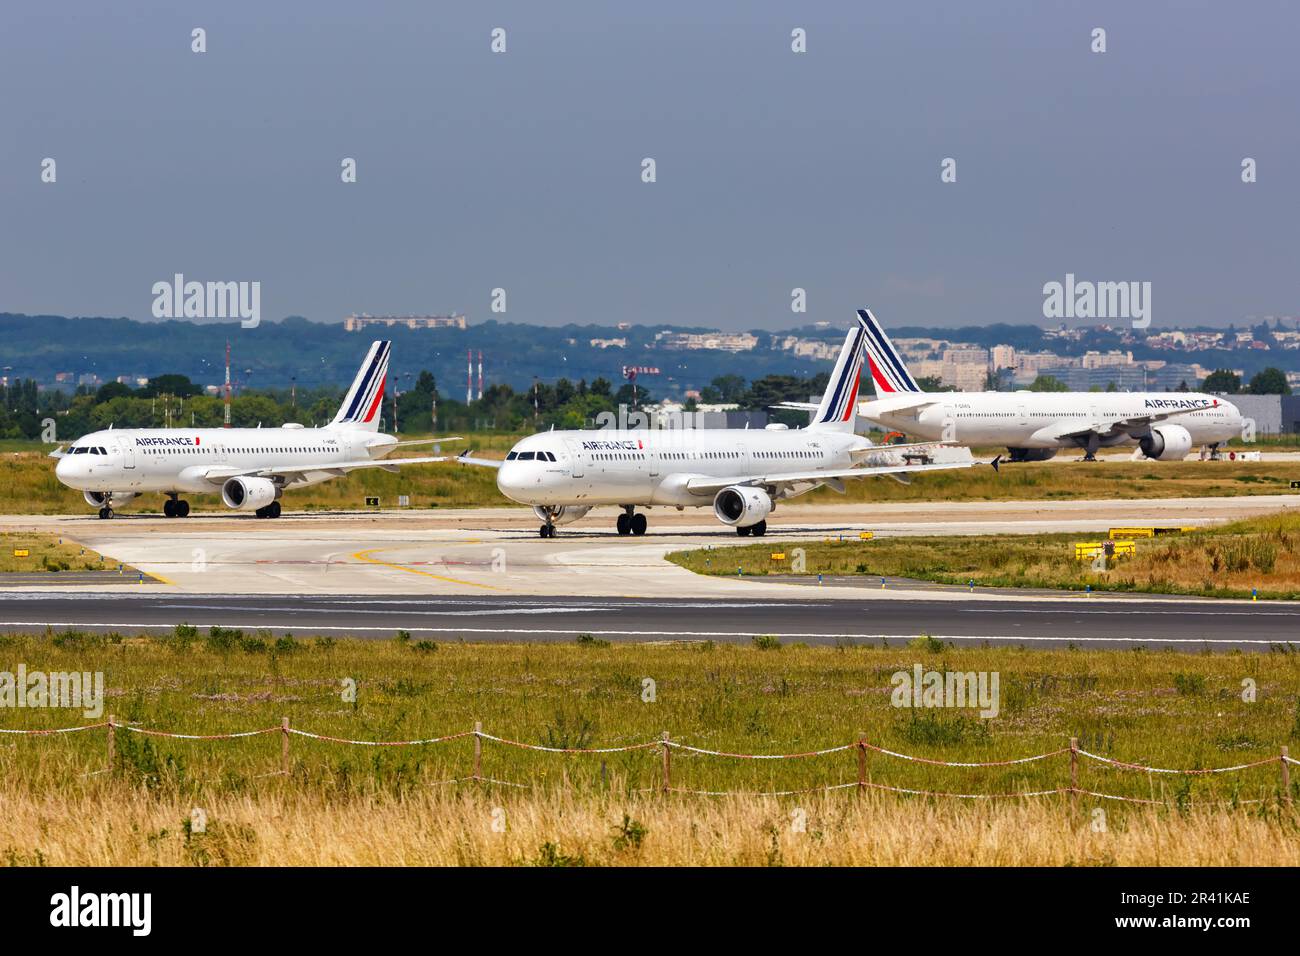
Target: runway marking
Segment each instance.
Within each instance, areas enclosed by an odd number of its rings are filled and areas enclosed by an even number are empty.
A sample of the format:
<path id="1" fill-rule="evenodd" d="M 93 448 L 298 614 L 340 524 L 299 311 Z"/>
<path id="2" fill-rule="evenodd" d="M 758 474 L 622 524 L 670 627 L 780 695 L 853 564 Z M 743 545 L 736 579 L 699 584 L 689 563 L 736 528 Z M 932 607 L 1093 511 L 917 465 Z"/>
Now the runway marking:
<path id="1" fill-rule="evenodd" d="M 404 565 L 393 563 L 370 557 L 373 552 L 385 550 L 381 548 L 374 548 L 354 553 L 352 557 L 357 560 L 432 578 L 446 582 L 492 590 L 506 590 L 495 586 L 438 575 Z"/>
<path id="2" fill-rule="evenodd" d="M 1165 644 L 1196 645 L 1215 644 L 1234 645 L 1287 646 L 1294 642 L 1278 639 L 1122 637 L 999 635 L 956 635 L 930 634 L 933 639 L 945 641 L 982 641 Z M 783 632 L 766 629 L 750 631 L 585 630 L 592 635 L 618 637 L 664 637 L 684 639 L 731 638 L 776 634 L 783 638 L 872 640 L 915 638 L 919 632 L 889 633 L 851 633 Z M 467 628 L 443 628 L 410 626 L 407 631 L 426 633 L 526 635 L 573 635 L 573 629 Z M 158 623 L 18 622 L 0 622 L 0 627 L 90 627 L 119 629 L 172 629 L 175 625 Z M 391 627 L 304 624 L 299 621 L 286 623 L 257 622 L 257 627 L 303 631 L 373 632 L 392 633 Z M 213 623 L 197 622 L 192 626 L 203 628 L 231 626 Z"/>

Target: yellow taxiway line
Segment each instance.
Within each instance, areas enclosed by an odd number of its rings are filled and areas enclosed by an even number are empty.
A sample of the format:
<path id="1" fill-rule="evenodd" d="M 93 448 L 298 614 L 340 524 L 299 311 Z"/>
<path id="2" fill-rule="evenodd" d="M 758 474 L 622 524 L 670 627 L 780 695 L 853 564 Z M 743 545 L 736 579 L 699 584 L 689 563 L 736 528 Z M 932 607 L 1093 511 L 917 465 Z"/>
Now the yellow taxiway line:
<path id="1" fill-rule="evenodd" d="M 376 551 L 387 550 L 380 548 L 373 548 L 354 553 L 352 557 L 357 560 L 431 578 L 450 583 L 476 587 L 493 590 L 506 590 L 494 586 L 435 574 L 407 566 L 370 557 Z"/>

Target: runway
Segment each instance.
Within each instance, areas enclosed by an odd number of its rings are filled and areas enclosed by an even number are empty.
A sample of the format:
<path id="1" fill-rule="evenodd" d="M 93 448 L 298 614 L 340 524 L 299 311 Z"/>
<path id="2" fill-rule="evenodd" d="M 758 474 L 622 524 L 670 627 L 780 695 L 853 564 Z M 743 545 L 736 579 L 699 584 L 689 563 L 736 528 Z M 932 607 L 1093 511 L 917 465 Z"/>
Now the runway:
<path id="1" fill-rule="evenodd" d="M 455 511 L 318 514 L 289 513 L 274 522 L 229 513 L 175 520 L 141 516 L 102 521 L 82 516 L 0 517 L 0 530 L 36 530 L 60 535 L 144 572 L 144 581 L 87 585 L 57 574 L 32 577 L 40 589 L 9 578 L 0 581 L 0 631 L 77 627 L 135 633 L 168 629 L 177 623 L 376 638 L 389 638 L 399 629 L 440 641 L 571 640 L 581 632 L 620 641 L 747 640 L 760 633 L 809 644 L 910 639 L 924 633 L 945 639 L 1043 645 L 1264 649 L 1300 634 L 1300 604 L 1235 602 L 1112 594 L 958 588 L 898 579 L 834 578 L 828 581 L 697 575 L 663 559 L 671 551 L 747 543 L 703 513 L 653 509 L 647 536 L 619 537 L 612 528 L 615 509 L 599 509 L 550 540 L 537 537 L 537 520 L 527 508 L 494 508 Z M 839 537 L 853 542 L 864 529 L 878 536 L 1074 532 L 1091 536 L 1117 525 L 1201 525 L 1300 507 L 1300 495 L 1150 501 L 1067 501 L 931 502 L 781 507 L 764 540 L 781 549 Z"/>
<path id="2" fill-rule="evenodd" d="M 1105 601 L 1079 596 L 1069 601 L 919 600 L 766 600 L 738 595 L 731 600 L 585 598 L 572 596 L 524 597 L 438 597 L 425 594 L 316 596 L 172 595 L 152 591 L 138 595 L 0 593 L 0 632 L 72 628 L 133 634 L 168 631 L 177 623 L 293 633 L 298 638 L 327 635 L 390 640 L 400 628 L 418 639 L 473 642 L 572 641 L 582 633 L 614 641 L 750 641 L 755 635 L 773 635 L 785 642 L 844 645 L 907 641 L 922 634 L 960 643 L 1040 647 L 1123 648 L 1266 651 L 1300 635 L 1300 605 L 1152 600 Z"/>

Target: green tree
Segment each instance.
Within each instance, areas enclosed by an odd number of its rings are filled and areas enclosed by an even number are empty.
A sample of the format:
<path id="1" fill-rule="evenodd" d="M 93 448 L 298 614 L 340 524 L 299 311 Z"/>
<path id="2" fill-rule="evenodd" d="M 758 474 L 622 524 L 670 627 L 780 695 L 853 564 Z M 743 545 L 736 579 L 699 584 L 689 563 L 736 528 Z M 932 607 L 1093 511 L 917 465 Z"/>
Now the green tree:
<path id="1" fill-rule="evenodd" d="M 1036 392 L 1064 392 L 1069 391 L 1068 386 L 1059 379 L 1053 376 L 1040 374 L 1028 387 L 1029 391 Z"/>
<path id="2" fill-rule="evenodd" d="M 1280 369 L 1273 367 L 1267 367 L 1251 378 L 1248 388 L 1249 393 L 1260 395 L 1266 394 L 1275 395 L 1289 395 L 1292 391 L 1287 381 L 1286 374 Z"/>
<path id="3" fill-rule="evenodd" d="M 1202 384 L 1202 390 L 1209 393 L 1224 394 L 1236 394 L 1240 392 L 1241 384 L 1241 378 L 1232 371 L 1225 369 L 1218 369 L 1208 375 Z"/>

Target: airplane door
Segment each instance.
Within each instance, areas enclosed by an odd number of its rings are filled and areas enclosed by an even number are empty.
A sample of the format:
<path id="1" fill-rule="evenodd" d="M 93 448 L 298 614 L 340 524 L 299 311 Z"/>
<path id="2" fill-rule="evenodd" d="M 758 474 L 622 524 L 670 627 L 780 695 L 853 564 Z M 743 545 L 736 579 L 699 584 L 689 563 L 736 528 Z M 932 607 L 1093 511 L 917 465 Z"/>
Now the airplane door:
<path id="1" fill-rule="evenodd" d="M 1100 417 L 1098 413 L 1097 406 L 1094 404 L 1089 406 L 1089 426 L 1094 430 L 1098 430 L 1100 426 Z"/>
<path id="2" fill-rule="evenodd" d="M 942 429 L 940 437 L 941 441 L 956 441 L 956 423 L 954 411 L 951 405 L 943 405 L 943 414 Z"/>
<path id="3" fill-rule="evenodd" d="M 224 444 L 219 443 L 214 445 L 214 452 L 215 462 L 222 463 L 226 462 L 226 456 Z"/>
<path id="4" fill-rule="evenodd" d="M 120 439 L 119 446 L 123 456 L 124 469 L 133 470 L 136 466 L 135 449 L 133 443 L 128 439 Z"/>
<path id="5" fill-rule="evenodd" d="M 1029 422 L 1026 405 L 1021 403 L 1017 405 L 1017 423 L 1020 425 L 1027 425 Z"/>
<path id="6" fill-rule="evenodd" d="M 573 462 L 572 469 L 572 476 L 575 478 L 582 478 L 585 474 L 585 469 L 582 458 L 582 452 L 577 442 L 572 440 L 566 440 L 566 445 Z"/>
<path id="7" fill-rule="evenodd" d="M 648 447 L 646 451 L 650 477 L 655 478 L 659 476 L 660 472 L 660 465 L 659 454 L 656 448 L 652 447 Z"/>

